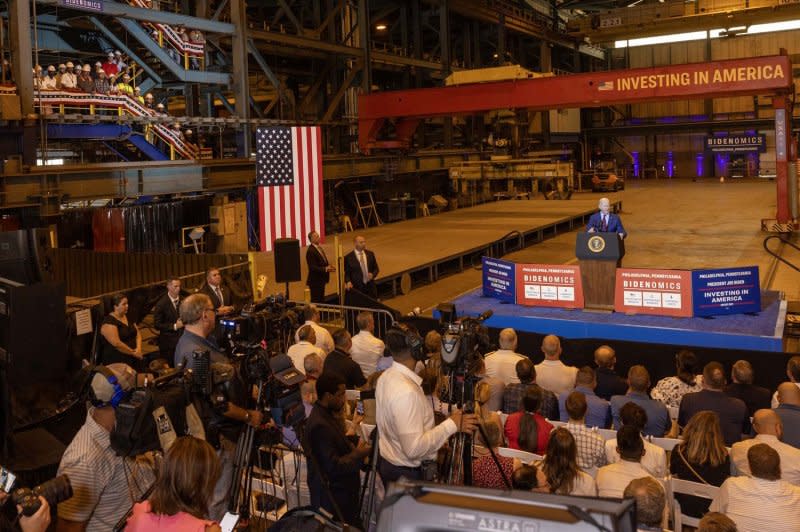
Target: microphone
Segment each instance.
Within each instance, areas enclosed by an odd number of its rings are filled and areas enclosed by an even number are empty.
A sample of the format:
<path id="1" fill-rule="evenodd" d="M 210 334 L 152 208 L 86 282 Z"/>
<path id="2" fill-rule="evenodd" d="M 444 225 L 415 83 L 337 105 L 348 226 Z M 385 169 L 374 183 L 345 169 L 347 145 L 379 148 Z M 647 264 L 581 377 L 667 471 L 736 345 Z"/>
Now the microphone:
<path id="1" fill-rule="evenodd" d="M 493 311 L 491 309 L 483 312 L 477 319 L 480 321 L 484 321 L 489 318 L 493 315 Z"/>

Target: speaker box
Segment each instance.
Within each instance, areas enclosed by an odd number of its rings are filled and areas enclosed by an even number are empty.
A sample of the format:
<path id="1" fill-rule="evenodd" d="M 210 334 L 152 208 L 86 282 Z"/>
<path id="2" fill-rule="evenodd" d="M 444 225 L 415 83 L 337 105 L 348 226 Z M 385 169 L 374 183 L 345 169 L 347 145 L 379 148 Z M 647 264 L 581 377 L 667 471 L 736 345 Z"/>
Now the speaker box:
<path id="1" fill-rule="evenodd" d="M 37 270 L 31 259 L 29 237 L 28 231 L 24 230 L 17 230 L 13 231 L 0 232 L 0 277 L 6 278 L 21 284 L 31 284 L 39 280 Z"/>
<path id="2" fill-rule="evenodd" d="M 300 262 L 300 249 L 299 240 L 295 239 L 275 239 L 274 244 L 275 278 L 275 282 L 282 283 L 300 281 L 302 277 Z"/>

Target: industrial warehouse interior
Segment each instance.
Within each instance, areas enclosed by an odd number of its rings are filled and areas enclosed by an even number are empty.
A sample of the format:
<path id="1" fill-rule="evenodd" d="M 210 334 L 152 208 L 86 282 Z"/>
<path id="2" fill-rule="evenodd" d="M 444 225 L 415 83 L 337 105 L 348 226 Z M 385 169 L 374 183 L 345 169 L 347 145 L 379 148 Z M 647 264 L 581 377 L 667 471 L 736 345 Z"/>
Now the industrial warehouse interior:
<path id="1" fill-rule="evenodd" d="M 800 531 L 800 187 L 795 79 L 800 77 L 800 2 L 765 0 L 6 0 L 0 8 L 0 531 L 441 531 Z"/>

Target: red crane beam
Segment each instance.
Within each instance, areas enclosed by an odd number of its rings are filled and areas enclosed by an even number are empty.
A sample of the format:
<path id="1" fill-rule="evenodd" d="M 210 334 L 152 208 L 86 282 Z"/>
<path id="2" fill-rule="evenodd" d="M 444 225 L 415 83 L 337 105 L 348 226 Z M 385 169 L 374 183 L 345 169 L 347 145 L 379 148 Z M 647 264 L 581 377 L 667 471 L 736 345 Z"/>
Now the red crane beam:
<path id="1" fill-rule="evenodd" d="M 791 60 L 785 55 L 770 56 L 632 69 L 594 72 L 552 77 L 470 84 L 446 87 L 380 92 L 359 96 L 359 144 L 362 152 L 367 153 L 376 148 L 409 148 L 416 125 L 424 118 L 471 114 L 500 109 L 519 109 L 542 110 L 566 108 L 581 108 L 682 99 L 701 99 L 761 94 L 774 94 L 780 102 L 792 90 L 793 82 Z M 789 221 L 788 185 L 788 158 L 778 153 L 777 162 L 778 200 L 777 219 L 782 223 Z M 790 145 L 791 113 L 777 113 L 781 123 L 776 123 L 776 138 L 778 147 Z M 377 137 L 388 120 L 395 123 L 394 139 L 381 141 Z"/>

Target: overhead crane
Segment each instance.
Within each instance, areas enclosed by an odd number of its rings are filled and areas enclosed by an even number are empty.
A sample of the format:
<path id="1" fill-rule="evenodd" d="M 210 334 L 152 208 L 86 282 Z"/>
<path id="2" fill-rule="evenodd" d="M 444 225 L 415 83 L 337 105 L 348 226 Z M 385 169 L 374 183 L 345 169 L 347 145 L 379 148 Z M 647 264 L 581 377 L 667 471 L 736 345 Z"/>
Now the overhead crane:
<path id="1" fill-rule="evenodd" d="M 797 229 L 797 189 L 793 186 L 790 194 L 790 163 L 797 159 L 796 149 L 791 134 L 793 84 L 792 63 L 786 54 L 760 57 L 644 68 L 604 71 L 530 79 L 478 83 L 446 87 L 379 92 L 359 96 L 359 146 L 365 154 L 380 149 L 410 149 L 415 129 L 425 118 L 475 114 L 500 109 L 526 109 L 536 111 L 571 108 L 586 108 L 661 101 L 718 98 L 749 95 L 771 95 L 774 112 L 777 200 L 776 220 L 761 225 L 783 231 Z M 393 122 L 395 135 L 389 139 L 379 137 L 387 122 Z"/>

